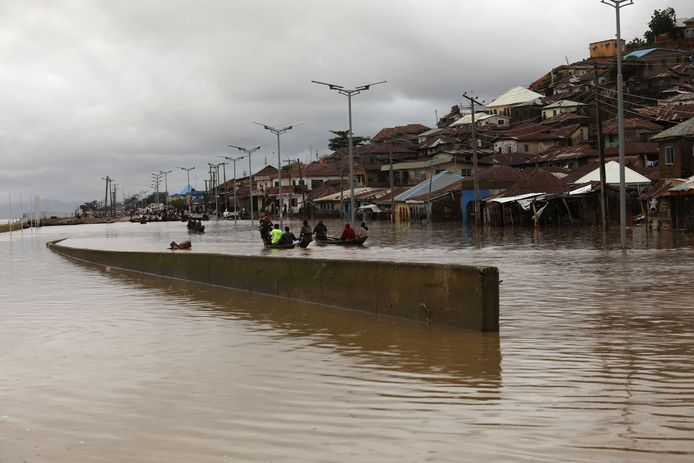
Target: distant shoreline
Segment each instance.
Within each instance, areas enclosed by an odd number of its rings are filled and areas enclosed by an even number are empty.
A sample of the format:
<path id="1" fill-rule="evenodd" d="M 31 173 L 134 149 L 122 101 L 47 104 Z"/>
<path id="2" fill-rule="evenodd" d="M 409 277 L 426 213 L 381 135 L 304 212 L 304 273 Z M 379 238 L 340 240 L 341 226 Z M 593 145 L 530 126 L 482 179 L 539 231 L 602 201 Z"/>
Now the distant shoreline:
<path id="1" fill-rule="evenodd" d="M 40 223 L 41 227 L 48 226 L 75 225 L 88 224 L 110 223 L 125 221 L 129 220 L 129 216 L 124 217 L 119 217 L 115 218 L 111 217 L 102 217 L 98 218 L 90 217 L 81 217 L 83 218 L 70 217 L 42 219 Z M 22 228 L 19 221 L 8 223 L 4 223 L 0 224 L 0 233 L 3 233 L 13 231 L 21 231 Z M 23 228 L 29 228 L 28 226 Z"/>

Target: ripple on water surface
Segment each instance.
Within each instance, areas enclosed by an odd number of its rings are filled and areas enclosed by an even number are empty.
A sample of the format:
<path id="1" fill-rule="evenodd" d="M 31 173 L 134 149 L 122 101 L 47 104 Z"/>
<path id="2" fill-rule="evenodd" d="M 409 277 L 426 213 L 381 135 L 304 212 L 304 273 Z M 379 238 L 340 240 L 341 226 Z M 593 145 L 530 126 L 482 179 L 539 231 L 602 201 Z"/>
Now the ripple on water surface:
<path id="1" fill-rule="evenodd" d="M 498 265 L 501 276 L 501 333 L 481 334 L 413 323 L 116 272 L 77 264 L 45 249 L 45 241 L 68 235 L 71 246 L 157 251 L 188 237 L 180 223 L 64 227 L 0 236 L 0 255 L 8 271 L 0 290 L 0 395 L 0 455 L 9 460 L 49 461 L 299 461 L 690 461 L 694 453 L 694 308 L 689 289 L 694 252 L 687 237 L 647 237 L 634 230 L 634 249 L 624 255 L 590 231 L 496 231 L 478 238 L 459 228 L 372 224 L 368 247 L 355 249 L 313 248 L 280 254 L 293 257 L 407 260 Z M 264 254 L 249 223 L 210 222 L 206 235 L 193 237 L 193 252 Z"/>

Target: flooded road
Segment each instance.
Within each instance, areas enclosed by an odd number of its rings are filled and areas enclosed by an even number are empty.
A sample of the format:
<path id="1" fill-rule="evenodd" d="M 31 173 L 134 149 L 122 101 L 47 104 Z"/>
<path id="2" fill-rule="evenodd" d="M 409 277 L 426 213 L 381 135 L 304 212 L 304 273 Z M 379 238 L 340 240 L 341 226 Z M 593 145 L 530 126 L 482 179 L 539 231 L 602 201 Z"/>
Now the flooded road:
<path id="1" fill-rule="evenodd" d="M 531 230 L 492 230 L 479 237 L 457 226 L 372 223 L 367 247 L 348 249 L 310 246 L 307 250 L 265 251 L 248 222 L 206 222 L 207 234 L 192 237 L 193 251 L 296 257 L 366 259 L 496 265 L 501 270 L 501 332 L 483 334 L 398 320 L 116 272 L 73 262 L 46 249 L 45 241 L 68 236 L 67 246 L 158 251 L 189 237 L 183 223 L 117 224 L 48 228 L 0 235 L 3 278 L 0 287 L 0 462 L 85 462 L 142 461 L 155 462 L 278 461 L 317 462 L 452 462 L 471 461 L 508 462 L 569 461 L 688 462 L 694 460 L 694 237 L 684 234 L 648 234 L 637 228 L 629 236 L 634 248 L 624 255 L 616 246 L 618 234 L 605 239 L 593 229 Z M 338 222 L 327 225 L 337 234 Z"/>

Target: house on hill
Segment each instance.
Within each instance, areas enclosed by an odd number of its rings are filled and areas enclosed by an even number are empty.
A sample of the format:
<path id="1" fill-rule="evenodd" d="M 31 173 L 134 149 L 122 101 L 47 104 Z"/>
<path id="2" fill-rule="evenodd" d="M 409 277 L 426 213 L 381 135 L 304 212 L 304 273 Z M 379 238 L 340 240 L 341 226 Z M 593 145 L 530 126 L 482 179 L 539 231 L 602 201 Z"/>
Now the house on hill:
<path id="1" fill-rule="evenodd" d="M 507 91 L 493 100 L 487 107 L 495 114 L 510 117 L 512 124 L 530 119 L 539 118 L 541 115 L 541 109 L 543 105 L 543 95 L 522 87 L 516 87 Z"/>
<path id="2" fill-rule="evenodd" d="M 688 62 L 691 53 L 685 50 L 660 48 L 650 48 L 646 49 L 636 50 L 624 56 L 625 62 L 632 59 L 640 61 L 645 65 L 640 66 L 640 74 L 642 78 L 649 78 L 663 73 L 667 73 L 671 67 L 679 64 Z"/>
<path id="3" fill-rule="evenodd" d="M 559 115 L 565 113 L 578 111 L 578 110 L 586 105 L 582 103 L 569 100 L 559 100 L 542 108 L 542 119 L 545 120 Z"/>
<path id="4" fill-rule="evenodd" d="M 659 149 L 659 167 L 661 178 L 688 177 L 694 175 L 694 116 L 688 120 L 650 137 L 650 141 L 658 143 Z"/>
<path id="5" fill-rule="evenodd" d="M 381 129 L 378 133 L 371 138 L 370 143 L 373 144 L 383 144 L 389 142 L 408 136 L 408 139 L 416 140 L 416 136 L 429 130 L 429 127 L 416 123 Z"/>
<path id="6" fill-rule="evenodd" d="M 475 127 L 482 127 L 492 125 L 500 128 L 504 128 L 510 126 L 511 118 L 506 116 L 495 114 L 490 114 L 483 112 L 475 112 Z M 450 125 L 450 127 L 472 127 L 472 114 L 466 114 L 466 115 L 457 120 Z"/>
<path id="7" fill-rule="evenodd" d="M 617 56 L 617 39 L 609 39 L 595 42 L 589 44 L 589 55 L 591 59 L 602 58 L 612 58 Z M 625 48 L 625 42 L 623 39 L 621 40 L 622 50 L 626 49 Z"/>

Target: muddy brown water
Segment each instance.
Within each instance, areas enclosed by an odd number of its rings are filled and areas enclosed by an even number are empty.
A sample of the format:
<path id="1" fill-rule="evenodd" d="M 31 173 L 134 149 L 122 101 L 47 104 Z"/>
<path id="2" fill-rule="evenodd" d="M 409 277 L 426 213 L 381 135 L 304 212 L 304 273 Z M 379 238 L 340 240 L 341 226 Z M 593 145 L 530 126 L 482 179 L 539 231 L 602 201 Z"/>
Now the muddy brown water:
<path id="1" fill-rule="evenodd" d="M 629 232 L 631 248 L 625 255 L 616 247 L 617 231 L 605 238 L 596 229 L 492 230 L 477 235 L 458 226 L 373 223 L 365 248 L 316 247 L 286 251 L 264 251 L 249 222 L 208 222 L 205 235 L 188 236 L 183 223 L 115 224 L 44 228 L 0 235 L 3 274 L 0 286 L 0 462 L 221 462 L 225 461 L 370 462 L 510 462 L 566 461 L 693 462 L 694 458 L 694 236 L 681 233 L 650 234 L 637 227 Z M 113 271 L 74 262 L 47 250 L 44 242 L 68 236 L 67 245 L 105 249 L 164 250 L 171 241 L 193 240 L 193 251 L 286 256 L 498 265 L 502 281 L 500 333 L 484 334 L 374 316 Z M 340 223 L 329 222 L 336 234 Z"/>

